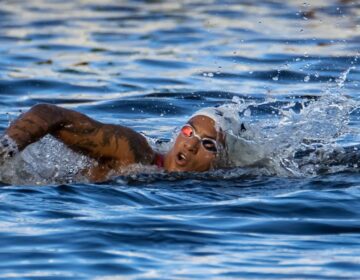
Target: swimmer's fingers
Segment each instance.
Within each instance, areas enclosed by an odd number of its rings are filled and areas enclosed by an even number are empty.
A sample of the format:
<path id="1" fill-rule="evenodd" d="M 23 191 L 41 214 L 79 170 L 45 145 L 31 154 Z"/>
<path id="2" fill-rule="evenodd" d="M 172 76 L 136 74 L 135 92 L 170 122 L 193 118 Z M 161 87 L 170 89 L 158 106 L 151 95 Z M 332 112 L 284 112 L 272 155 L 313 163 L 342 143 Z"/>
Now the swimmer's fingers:
<path id="1" fill-rule="evenodd" d="M 3 164 L 8 158 L 12 158 L 16 154 L 18 153 L 18 149 L 17 145 L 9 136 L 5 135 L 1 137 L 0 138 L 0 164 Z"/>

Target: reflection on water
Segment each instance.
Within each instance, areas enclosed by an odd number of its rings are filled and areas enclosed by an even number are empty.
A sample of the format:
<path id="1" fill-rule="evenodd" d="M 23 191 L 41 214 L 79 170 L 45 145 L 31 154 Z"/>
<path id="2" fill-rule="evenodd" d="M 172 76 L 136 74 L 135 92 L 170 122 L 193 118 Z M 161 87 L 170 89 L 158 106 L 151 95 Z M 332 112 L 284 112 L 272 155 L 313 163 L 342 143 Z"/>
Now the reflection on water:
<path id="1" fill-rule="evenodd" d="M 230 169 L 200 174 L 165 174 L 142 170 L 95 185 L 85 182 L 79 171 L 90 162 L 82 156 L 75 154 L 50 137 L 24 151 L 16 160 L 1 168 L 2 187 L 1 192 L 1 278 L 87 278 L 112 279 L 118 277 L 135 278 L 206 278 L 299 279 L 359 279 L 359 188 L 357 146 L 359 142 L 359 29 L 360 7 L 358 1 L 259 1 L 110 1 L 63 1 L 35 0 L 30 2 L 16 1 L 0 1 L 0 124 L 3 129 L 22 111 L 39 102 L 48 102 L 79 110 L 101 121 L 126 125 L 143 132 L 154 144 L 158 138 L 170 140 L 178 127 L 199 108 L 232 103 L 234 113 L 239 114 L 249 128 L 255 150 L 267 159 L 262 166 Z M 36 187 L 23 184 L 44 185 Z"/>

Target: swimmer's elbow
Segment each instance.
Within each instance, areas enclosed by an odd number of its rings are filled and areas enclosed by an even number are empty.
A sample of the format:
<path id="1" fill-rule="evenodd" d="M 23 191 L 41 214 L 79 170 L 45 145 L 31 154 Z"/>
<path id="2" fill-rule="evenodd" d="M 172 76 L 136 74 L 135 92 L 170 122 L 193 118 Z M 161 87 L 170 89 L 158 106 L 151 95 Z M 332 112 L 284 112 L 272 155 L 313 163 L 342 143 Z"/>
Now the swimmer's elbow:
<path id="1" fill-rule="evenodd" d="M 30 115 L 37 119 L 38 123 L 45 123 L 49 130 L 48 132 L 49 132 L 57 127 L 59 128 L 69 122 L 69 118 L 71 120 L 72 115 L 72 111 L 68 109 L 60 107 L 56 105 L 45 103 L 41 103 L 34 105 L 29 111 Z"/>

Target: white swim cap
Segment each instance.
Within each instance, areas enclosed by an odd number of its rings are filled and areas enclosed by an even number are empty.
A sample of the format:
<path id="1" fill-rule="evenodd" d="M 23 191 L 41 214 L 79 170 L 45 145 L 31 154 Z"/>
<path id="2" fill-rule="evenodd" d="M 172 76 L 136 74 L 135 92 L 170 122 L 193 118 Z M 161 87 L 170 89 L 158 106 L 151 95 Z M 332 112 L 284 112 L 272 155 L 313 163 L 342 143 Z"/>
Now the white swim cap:
<path id="1" fill-rule="evenodd" d="M 191 117 L 199 116 L 200 115 L 208 117 L 214 120 L 216 130 L 223 133 L 225 137 L 225 148 L 223 153 L 221 153 L 220 158 L 219 167 L 245 167 L 253 164 L 258 161 L 261 157 L 255 144 L 249 136 L 245 124 L 240 119 L 238 110 L 231 104 L 226 104 L 218 107 L 209 107 L 203 108 L 196 112 Z"/>

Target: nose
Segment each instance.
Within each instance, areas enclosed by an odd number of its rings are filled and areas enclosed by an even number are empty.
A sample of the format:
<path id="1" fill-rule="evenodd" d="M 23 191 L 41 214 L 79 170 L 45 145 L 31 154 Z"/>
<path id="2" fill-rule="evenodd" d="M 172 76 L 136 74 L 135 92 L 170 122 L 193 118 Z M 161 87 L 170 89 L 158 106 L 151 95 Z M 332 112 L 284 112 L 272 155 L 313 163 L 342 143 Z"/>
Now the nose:
<path id="1" fill-rule="evenodd" d="M 188 141 L 185 141 L 184 146 L 188 151 L 194 153 L 194 154 L 198 151 L 199 147 L 200 141 L 197 137 L 192 137 L 186 140 Z"/>

